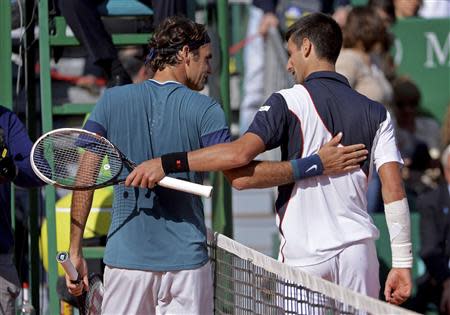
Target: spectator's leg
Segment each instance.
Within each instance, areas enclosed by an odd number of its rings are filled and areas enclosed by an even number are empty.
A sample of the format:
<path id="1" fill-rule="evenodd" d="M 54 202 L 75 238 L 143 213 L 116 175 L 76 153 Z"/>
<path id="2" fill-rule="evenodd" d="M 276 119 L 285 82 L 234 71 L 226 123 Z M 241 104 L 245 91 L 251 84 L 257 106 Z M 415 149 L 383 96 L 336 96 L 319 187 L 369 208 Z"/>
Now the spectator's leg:
<path id="1" fill-rule="evenodd" d="M 87 55 L 85 61 L 83 73 L 81 77 L 77 81 L 76 85 L 87 90 L 87 91 L 93 95 L 100 95 L 100 90 L 101 84 L 98 83 L 100 78 L 104 78 L 104 73 L 103 69 L 95 64 L 94 63 L 91 55 Z"/>
<path id="2" fill-rule="evenodd" d="M 100 15 L 97 10 L 97 6 L 104 1 L 94 0 L 96 1 L 86 0 L 59 0 L 59 7 L 68 24 L 71 28 L 75 35 L 85 47 L 95 62 L 102 60 L 110 60 L 117 59 L 117 52 L 112 42 L 111 36 L 107 33 L 101 20 Z"/>
<path id="3" fill-rule="evenodd" d="M 121 85 L 131 83 L 131 79 L 124 69 L 118 59 L 117 51 L 113 44 L 112 39 L 105 29 L 96 7 L 104 0 L 59 0 L 58 4 L 59 8 L 75 35 L 85 47 L 92 58 L 95 64 L 99 65 L 104 71 L 109 81 L 107 86 Z"/>
<path id="4" fill-rule="evenodd" d="M 185 0 L 139 0 L 143 3 L 148 5 L 150 2 L 150 5 L 153 9 L 154 13 L 153 22 L 154 27 L 156 27 L 166 18 L 170 16 L 179 15 L 187 16 L 187 1 Z"/>

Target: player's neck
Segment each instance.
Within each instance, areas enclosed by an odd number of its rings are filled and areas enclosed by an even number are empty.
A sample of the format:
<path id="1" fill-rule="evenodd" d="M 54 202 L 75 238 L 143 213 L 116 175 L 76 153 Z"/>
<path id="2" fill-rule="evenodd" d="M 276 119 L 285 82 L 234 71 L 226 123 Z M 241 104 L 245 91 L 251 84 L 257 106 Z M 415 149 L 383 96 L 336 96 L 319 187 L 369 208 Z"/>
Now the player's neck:
<path id="1" fill-rule="evenodd" d="M 164 82 L 171 81 L 175 81 L 185 85 L 186 81 L 186 76 L 185 74 L 179 66 L 168 66 L 163 69 L 164 70 L 159 70 L 157 71 L 152 79 L 162 83 Z"/>
<path id="2" fill-rule="evenodd" d="M 308 64 L 309 66 L 306 70 L 305 78 L 309 76 L 311 74 L 315 72 L 328 71 L 335 72 L 335 65 L 330 63 L 330 62 L 323 60 L 316 59 Z"/>

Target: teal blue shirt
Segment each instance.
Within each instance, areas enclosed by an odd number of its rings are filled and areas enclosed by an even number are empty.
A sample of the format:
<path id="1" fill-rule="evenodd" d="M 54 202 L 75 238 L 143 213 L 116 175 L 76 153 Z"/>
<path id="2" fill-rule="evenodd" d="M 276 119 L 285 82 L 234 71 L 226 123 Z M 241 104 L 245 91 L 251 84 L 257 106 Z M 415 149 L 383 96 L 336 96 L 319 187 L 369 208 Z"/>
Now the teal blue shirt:
<path id="1" fill-rule="evenodd" d="M 101 134 L 110 140 L 131 160 L 138 164 L 142 162 L 171 152 L 190 151 L 214 144 L 229 141 L 229 133 L 222 107 L 211 98 L 191 90 L 175 81 L 162 84 L 152 80 L 141 83 L 108 89 L 96 105 L 89 119 L 85 125 L 85 129 Z M 201 266 L 208 261 L 206 242 L 206 230 L 202 202 L 200 197 L 158 186 L 151 190 L 147 189 L 127 188 L 123 185 L 115 185 L 112 218 L 104 259 L 105 264 L 115 267 L 131 269 L 162 271 L 193 269 Z M 203 173 L 190 172 L 175 174 L 171 176 L 199 183 L 203 182 Z M 123 170 L 123 178 L 128 174 L 128 170 Z"/>

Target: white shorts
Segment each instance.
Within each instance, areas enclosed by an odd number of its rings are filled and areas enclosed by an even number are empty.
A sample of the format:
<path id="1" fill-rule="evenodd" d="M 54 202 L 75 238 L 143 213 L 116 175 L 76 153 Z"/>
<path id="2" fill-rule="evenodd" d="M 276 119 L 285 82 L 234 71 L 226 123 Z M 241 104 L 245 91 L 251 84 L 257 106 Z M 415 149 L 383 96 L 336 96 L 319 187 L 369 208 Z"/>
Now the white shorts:
<path id="1" fill-rule="evenodd" d="M 379 274 L 379 264 L 374 240 L 364 240 L 348 246 L 337 255 L 326 261 L 319 264 L 299 267 L 301 270 L 337 284 L 357 292 L 374 298 L 378 298 L 380 289 Z"/>
<path id="2" fill-rule="evenodd" d="M 106 266 L 104 276 L 104 281 L 105 291 L 102 306 L 102 314 L 140 314 L 144 315 L 163 314 L 213 314 L 213 287 L 211 266 L 209 262 L 198 269 L 167 272 L 156 272 L 113 268 Z"/>
<path id="3" fill-rule="evenodd" d="M 378 298 L 380 288 L 379 279 L 379 265 L 376 253 L 376 248 L 373 240 L 366 240 L 351 245 L 344 249 L 339 254 L 324 262 L 318 264 L 306 266 L 294 266 L 307 273 L 329 281 L 341 286 L 374 298 Z M 285 297 L 281 304 L 287 313 L 296 313 L 312 315 L 320 315 L 329 314 L 329 310 L 322 306 L 326 305 L 329 307 L 333 305 L 326 295 L 317 294 L 312 291 L 308 291 L 294 286 L 289 286 L 284 289 Z M 337 309 L 341 311 L 345 311 L 345 305 L 336 304 Z"/>

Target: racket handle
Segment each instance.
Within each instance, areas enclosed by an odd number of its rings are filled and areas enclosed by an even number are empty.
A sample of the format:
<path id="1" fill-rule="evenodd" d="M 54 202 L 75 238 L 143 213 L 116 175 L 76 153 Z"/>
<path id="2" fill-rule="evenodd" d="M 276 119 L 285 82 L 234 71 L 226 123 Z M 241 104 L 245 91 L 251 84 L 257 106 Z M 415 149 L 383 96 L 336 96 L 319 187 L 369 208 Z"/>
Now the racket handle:
<path id="1" fill-rule="evenodd" d="M 163 187 L 177 190 L 209 198 L 211 197 L 213 187 L 190 182 L 185 180 L 182 180 L 166 176 L 157 184 Z"/>
<path id="2" fill-rule="evenodd" d="M 75 282 L 79 281 L 79 276 L 77 271 L 71 261 L 70 261 L 68 252 L 60 252 L 58 253 L 57 254 L 56 259 L 61 265 L 71 280 L 71 281 Z"/>

